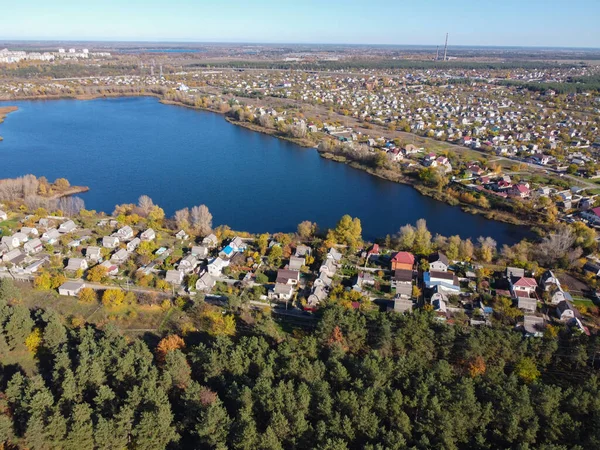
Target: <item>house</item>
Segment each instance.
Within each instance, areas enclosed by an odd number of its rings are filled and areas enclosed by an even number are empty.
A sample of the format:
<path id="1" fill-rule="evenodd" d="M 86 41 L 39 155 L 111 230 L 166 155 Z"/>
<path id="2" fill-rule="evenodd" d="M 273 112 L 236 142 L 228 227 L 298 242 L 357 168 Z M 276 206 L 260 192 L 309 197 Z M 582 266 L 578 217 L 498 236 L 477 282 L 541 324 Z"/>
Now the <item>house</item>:
<path id="1" fill-rule="evenodd" d="M 20 231 L 20 232 L 29 236 L 39 236 L 39 231 L 34 227 L 22 227 Z"/>
<path id="2" fill-rule="evenodd" d="M 311 255 L 312 251 L 312 250 L 309 246 L 303 245 L 301 244 L 296 247 L 295 252 L 295 256 L 298 257 L 304 257 L 308 255 Z"/>
<path id="3" fill-rule="evenodd" d="M 327 291 L 325 287 L 321 286 L 317 286 L 309 296 L 307 300 L 307 305 L 312 308 L 316 307 L 317 305 L 327 297 Z"/>
<path id="4" fill-rule="evenodd" d="M 13 262 L 22 256 L 22 252 L 17 248 L 9 251 L 2 256 L 2 261 L 5 262 Z"/>
<path id="5" fill-rule="evenodd" d="M 41 259 L 36 261 L 35 261 L 29 265 L 23 271 L 27 274 L 32 274 L 37 272 L 39 268 L 49 261 L 49 257 L 45 257 Z"/>
<path id="6" fill-rule="evenodd" d="M 356 281 L 354 288 L 362 288 L 363 285 L 369 285 L 373 286 L 375 283 L 375 278 L 372 273 L 368 272 L 362 272 L 362 271 L 358 273 Z"/>
<path id="7" fill-rule="evenodd" d="M 404 298 L 412 298 L 413 275 L 413 271 L 404 269 L 396 269 L 392 277 L 391 284 L 391 288 L 396 290 L 396 296 L 400 296 Z"/>
<path id="8" fill-rule="evenodd" d="M 530 189 L 526 186 L 522 184 L 517 184 L 508 190 L 508 196 L 514 198 L 525 198 L 529 197 L 530 193 Z"/>
<path id="9" fill-rule="evenodd" d="M 10 250 L 17 248 L 20 246 L 20 242 L 18 238 L 14 235 L 10 236 L 6 236 L 2 237 L 1 242 L 3 244 Z"/>
<path id="10" fill-rule="evenodd" d="M 282 284 L 293 285 L 298 285 L 300 278 L 300 272 L 295 270 L 280 269 L 277 273 L 276 283 Z"/>
<path id="11" fill-rule="evenodd" d="M 113 236 L 114 236 L 118 237 L 120 241 L 127 241 L 133 238 L 134 236 L 134 232 L 132 228 L 130 226 L 126 225 L 118 230 Z"/>
<path id="12" fill-rule="evenodd" d="M 557 305 L 563 301 L 571 301 L 573 300 L 571 294 L 567 292 L 565 292 L 561 289 L 555 289 L 551 294 L 550 301 L 553 305 Z"/>
<path id="13" fill-rule="evenodd" d="M 229 265 L 229 261 L 226 260 L 221 258 L 222 257 L 217 257 L 210 262 L 207 267 L 208 273 L 212 276 L 213 276 L 217 277 L 222 276 L 222 270 Z"/>
<path id="14" fill-rule="evenodd" d="M 43 233 L 41 240 L 51 245 L 57 242 L 60 237 L 60 232 L 56 229 L 50 229 Z"/>
<path id="15" fill-rule="evenodd" d="M 33 254 L 41 252 L 43 249 L 43 245 L 40 239 L 36 238 L 30 241 L 29 241 L 24 244 L 24 248 L 25 252 L 29 254 Z"/>
<path id="16" fill-rule="evenodd" d="M 582 216 L 594 224 L 600 224 L 600 207 L 596 207 L 588 210 L 581 213 Z"/>
<path id="17" fill-rule="evenodd" d="M 77 296 L 80 292 L 86 286 L 84 282 L 78 281 L 67 281 L 59 287 L 59 294 L 63 296 Z"/>
<path id="18" fill-rule="evenodd" d="M 438 292 L 443 292 L 453 294 L 460 294 L 460 288 L 457 277 L 453 273 L 449 272 L 430 271 L 423 274 L 423 281 L 426 288 L 431 289 L 436 288 Z"/>
<path id="19" fill-rule="evenodd" d="M 542 276 L 540 280 L 540 284 L 544 291 L 549 291 L 553 289 L 561 289 L 561 285 L 559 279 L 555 276 L 551 270 L 547 270 Z"/>
<path id="20" fill-rule="evenodd" d="M 128 252 L 132 252 L 135 251 L 140 244 L 141 243 L 141 239 L 137 237 L 127 243 L 127 250 Z"/>
<path id="21" fill-rule="evenodd" d="M 288 284 L 276 283 L 273 289 L 269 291 L 268 296 L 271 299 L 287 301 L 291 300 L 294 292 L 294 286 Z"/>
<path id="22" fill-rule="evenodd" d="M 328 287 L 332 284 L 332 280 L 325 272 L 321 272 L 318 278 L 313 282 L 314 287 L 320 286 L 323 287 Z"/>
<path id="23" fill-rule="evenodd" d="M 180 240 L 186 240 L 190 237 L 189 236 L 184 230 L 180 230 L 180 231 L 176 233 L 175 237 Z"/>
<path id="24" fill-rule="evenodd" d="M 327 255 L 327 259 L 333 261 L 336 265 L 341 261 L 342 257 L 342 253 L 335 248 L 331 248 L 328 253 Z"/>
<path id="25" fill-rule="evenodd" d="M 447 298 L 443 293 L 437 292 L 432 295 L 431 300 L 431 304 L 435 313 L 439 316 L 443 318 L 447 317 L 447 302 L 448 302 Z"/>
<path id="26" fill-rule="evenodd" d="M 77 226 L 73 220 L 69 220 L 65 222 L 64 222 L 59 226 L 58 231 L 63 234 L 69 233 L 73 231 L 77 228 Z"/>
<path id="27" fill-rule="evenodd" d="M 206 245 L 209 248 L 213 248 L 217 246 L 218 245 L 218 241 L 217 237 L 213 234 L 211 233 L 203 239 L 202 244 Z"/>
<path id="28" fill-rule="evenodd" d="M 67 266 L 64 270 L 69 271 L 75 272 L 79 270 L 83 271 L 87 269 L 88 265 L 86 260 L 82 258 L 69 258 Z"/>
<path id="29" fill-rule="evenodd" d="M 440 272 L 447 272 L 449 264 L 448 258 L 441 252 L 437 252 L 430 255 L 429 260 L 429 266 L 430 270 Z"/>
<path id="30" fill-rule="evenodd" d="M 337 266 L 333 259 L 326 259 L 323 263 L 319 269 L 319 272 L 325 274 L 329 277 L 331 277 L 335 274 L 337 270 Z"/>
<path id="31" fill-rule="evenodd" d="M 195 287 L 197 291 L 209 291 L 213 288 L 216 283 L 216 281 L 208 272 L 204 272 L 197 281 Z"/>
<path id="32" fill-rule="evenodd" d="M 103 236 L 102 244 L 104 248 L 114 249 L 115 248 L 119 246 L 120 241 L 118 237 L 116 236 L 105 236 L 104 238 Z"/>
<path id="33" fill-rule="evenodd" d="M 517 308 L 526 311 L 531 312 L 535 312 L 537 308 L 537 298 L 528 296 L 525 294 L 520 294 L 517 298 Z"/>
<path id="34" fill-rule="evenodd" d="M 288 267 L 290 270 L 299 271 L 304 266 L 305 262 L 305 258 L 303 257 L 299 257 L 291 256 L 289 262 Z"/>
<path id="35" fill-rule="evenodd" d="M 598 277 L 599 275 L 600 277 L 600 265 L 592 262 L 587 261 L 583 267 L 583 271 L 589 273 L 591 273 Z"/>
<path id="36" fill-rule="evenodd" d="M 101 258 L 101 250 L 99 247 L 91 246 L 86 249 L 86 258 L 91 261 L 98 262 Z"/>
<path id="37" fill-rule="evenodd" d="M 414 304 L 413 300 L 404 296 L 398 294 L 394 297 L 393 304 L 393 311 L 399 313 L 411 312 L 413 310 Z"/>
<path id="38" fill-rule="evenodd" d="M 536 337 L 542 337 L 545 325 L 545 321 L 543 317 L 536 316 L 531 314 L 524 314 L 523 330 L 527 336 Z"/>
<path id="39" fill-rule="evenodd" d="M 412 270 L 415 262 L 415 258 L 413 254 L 408 252 L 397 252 L 393 257 L 391 261 L 391 269 L 395 271 L 396 270 Z"/>
<path id="40" fill-rule="evenodd" d="M 233 256 L 235 252 L 233 248 L 229 245 L 226 245 L 219 253 L 219 257 L 229 259 Z"/>
<path id="41" fill-rule="evenodd" d="M 27 234 L 20 232 L 18 232 L 13 235 L 14 238 L 18 239 L 19 245 L 23 244 L 29 240 L 29 238 Z"/>
<path id="42" fill-rule="evenodd" d="M 107 275 L 112 276 L 114 276 L 118 274 L 118 266 L 113 263 L 109 261 L 105 261 L 100 264 L 101 266 L 106 268 L 107 272 Z"/>
<path id="43" fill-rule="evenodd" d="M 239 237 L 235 237 L 229 244 L 230 247 L 236 252 L 244 252 L 247 248 L 247 244 Z"/>
<path id="44" fill-rule="evenodd" d="M 0 210 L 0 220 L 2 221 L 6 221 L 8 218 L 8 216 L 6 212 L 2 210 Z"/>
<path id="45" fill-rule="evenodd" d="M 198 264 L 199 263 L 195 256 L 191 255 L 188 255 L 180 261 L 178 266 L 178 270 L 188 273 L 194 270 Z"/>
<path id="46" fill-rule="evenodd" d="M 507 267 L 506 272 L 506 278 L 510 280 L 512 278 L 517 277 L 515 278 L 520 278 L 525 276 L 525 270 L 521 268 Z"/>
<path id="47" fill-rule="evenodd" d="M 535 296 L 535 291 L 537 287 L 537 283 L 535 279 L 523 276 L 521 277 L 516 277 L 514 276 L 509 279 L 510 285 L 510 289 L 512 296 L 516 299 L 522 297 L 530 298 Z"/>
<path id="48" fill-rule="evenodd" d="M 120 265 L 126 262 L 130 255 L 125 249 L 120 249 L 117 251 L 111 256 L 110 260 L 113 264 Z"/>
<path id="49" fill-rule="evenodd" d="M 207 257 L 209 253 L 207 246 L 203 245 L 199 246 L 193 246 L 191 250 L 191 255 L 196 257 L 197 258 L 203 259 Z"/>
<path id="50" fill-rule="evenodd" d="M 176 270 L 168 270 L 166 273 L 165 280 L 169 283 L 175 285 L 180 285 L 183 281 L 184 277 L 184 273 L 182 271 Z"/>
<path id="51" fill-rule="evenodd" d="M 556 312 L 558 318 L 562 321 L 567 321 L 573 319 L 581 319 L 581 316 L 579 312 L 570 301 L 566 300 L 561 302 L 557 305 Z"/>
<path id="52" fill-rule="evenodd" d="M 156 238 L 156 234 L 154 230 L 150 228 L 141 233 L 140 237 L 141 241 L 146 242 L 154 240 Z"/>
<path id="53" fill-rule="evenodd" d="M 378 244 L 373 244 L 372 248 L 367 252 L 367 257 L 369 257 L 373 255 L 378 256 L 380 252 L 380 248 Z"/>

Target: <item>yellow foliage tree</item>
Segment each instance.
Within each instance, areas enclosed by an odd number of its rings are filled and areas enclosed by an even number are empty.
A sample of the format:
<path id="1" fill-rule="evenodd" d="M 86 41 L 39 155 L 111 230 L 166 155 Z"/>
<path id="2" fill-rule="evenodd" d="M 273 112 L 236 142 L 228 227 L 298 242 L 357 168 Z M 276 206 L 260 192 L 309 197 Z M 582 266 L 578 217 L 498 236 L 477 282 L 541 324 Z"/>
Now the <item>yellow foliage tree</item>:
<path id="1" fill-rule="evenodd" d="M 119 289 L 109 289 L 104 292 L 102 298 L 102 302 L 104 306 L 110 308 L 119 306 L 124 303 L 125 295 L 123 291 Z"/>
<path id="2" fill-rule="evenodd" d="M 79 293 L 78 297 L 80 302 L 83 303 L 94 303 L 97 299 L 96 292 L 91 288 L 83 288 Z"/>
<path id="3" fill-rule="evenodd" d="M 41 345 L 42 341 L 42 333 L 39 328 L 35 328 L 30 335 L 26 338 L 25 343 L 26 347 L 31 353 L 35 355 Z"/>
<path id="4" fill-rule="evenodd" d="M 47 272 L 41 272 L 39 275 L 34 278 L 34 287 L 39 290 L 50 290 L 52 287 L 51 279 L 51 275 Z"/>
<path id="5" fill-rule="evenodd" d="M 168 353 L 177 349 L 181 349 L 185 347 L 185 342 L 180 336 L 176 335 L 169 335 L 161 340 L 158 345 L 156 349 L 156 354 L 157 360 L 162 364 L 165 360 L 166 356 Z"/>
<path id="6" fill-rule="evenodd" d="M 212 309 L 213 308 L 205 310 L 202 314 L 202 321 L 207 332 L 213 336 L 234 335 L 236 330 L 235 320 L 232 315 L 224 315 L 218 308 Z"/>
<path id="7" fill-rule="evenodd" d="M 99 265 L 92 267 L 88 272 L 87 276 L 87 280 L 95 283 L 99 283 L 105 280 L 107 276 L 107 268 L 103 266 Z"/>

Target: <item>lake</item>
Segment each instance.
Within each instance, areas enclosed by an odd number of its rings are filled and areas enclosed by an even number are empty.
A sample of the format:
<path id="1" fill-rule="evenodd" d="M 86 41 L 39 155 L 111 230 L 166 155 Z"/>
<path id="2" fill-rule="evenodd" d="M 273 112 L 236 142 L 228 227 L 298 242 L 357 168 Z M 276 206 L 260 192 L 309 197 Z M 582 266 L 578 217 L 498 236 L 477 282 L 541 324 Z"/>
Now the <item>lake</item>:
<path id="1" fill-rule="evenodd" d="M 321 158 L 316 151 L 230 124 L 219 114 L 160 104 L 155 97 L 134 98 L 0 102 L 1 106 L 16 105 L 20 109 L 8 115 L 0 129 L 0 178 L 32 174 L 53 180 L 60 177 L 67 178 L 72 184 L 89 186 L 91 190 L 82 196 L 87 208 L 110 213 L 116 204 L 135 203 L 140 195 L 147 194 L 170 215 L 182 208 L 206 203 L 212 213 L 215 225 L 226 224 L 234 229 L 255 232 L 293 232 L 302 220 L 316 221 L 320 227 L 333 227 L 342 215 L 349 214 L 361 218 L 364 238 L 371 239 L 395 233 L 403 225 L 425 218 L 432 233 L 468 237 L 491 236 L 500 244 L 511 244 L 530 234 L 527 228 L 491 221 L 421 195 L 411 187 L 383 180 L 343 164 Z"/>

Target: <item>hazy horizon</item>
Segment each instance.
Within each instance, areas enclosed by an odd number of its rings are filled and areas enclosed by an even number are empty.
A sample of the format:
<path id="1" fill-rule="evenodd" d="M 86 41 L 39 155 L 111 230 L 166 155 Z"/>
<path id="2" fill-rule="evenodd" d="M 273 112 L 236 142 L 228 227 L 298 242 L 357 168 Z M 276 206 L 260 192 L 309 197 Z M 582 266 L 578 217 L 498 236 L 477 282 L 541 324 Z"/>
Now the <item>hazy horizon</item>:
<path id="1" fill-rule="evenodd" d="M 443 45 L 446 32 L 450 33 L 449 46 L 471 46 L 473 42 L 485 47 L 600 48 L 600 34 L 595 23 L 600 14 L 600 2 L 589 0 L 574 0 L 570 2 L 559 2 L 507 0 L 501 3 L 483 4 L 460 0 L 451 1 L 431 0 L 425 4 L 402 4 L 385 0 L 376 0 L 366 3 L 355 0 L 332 0 L 324 4 L 315 0 L 305 0 L 300 7 L 295 3 L 267 0 L 251 2 L 232 0 L 225 5 L 207 1 L 174 0 L 167 5 L 156 0 L 133 0 L 125 3 L 115 0 L 82 3 L 71 0 L 58 0 L 52 3 L 33 0 L 12 5 L 0 17 L 1 40 L 65 41 L 255 43 L 319 45 L 405 45 L 430 46 Z"/>

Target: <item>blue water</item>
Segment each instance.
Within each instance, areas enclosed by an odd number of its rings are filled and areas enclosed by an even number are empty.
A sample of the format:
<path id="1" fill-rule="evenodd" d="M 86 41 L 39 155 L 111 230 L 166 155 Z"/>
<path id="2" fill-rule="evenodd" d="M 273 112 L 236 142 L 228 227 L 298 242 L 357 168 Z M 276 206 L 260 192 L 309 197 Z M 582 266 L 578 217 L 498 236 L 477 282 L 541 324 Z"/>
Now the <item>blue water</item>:
<path id="1" fill-rule="evenodd" d="M 233 125 L 217 114 L 161 104 L 154 98 L 121 98 L 84 101 L 66 100 L 0 102 L 0 105 L 16 105 L 19 109 L 9 115 L 0 127 L 0 178 L 15 177 L 30 173 L 51 180 L 65 176 L 72 184 L 89 186 L 91 191 L 82 195 L 87 208 L 112 213 L 115 204 L 135 203 L 140 195 L 147 194 L 171 216 L 177 209 L 203 204 L 208 206 L 214 217 L 214 224 L 227 224 L 234 229 L 255 232 L 294 231 L 299 221 L 308 220 L 317 222 L 320 227 L 332 227 L 342 215 L 349 214 L 361 218 L 364 238 L 372 239 L 395 233 L 403 225 L 424 217 L 432 233 L 468 237 L 491 236 L 500 244 L 516 242 L 529 233 L 527 229 L 485 219 L 421 195 L 411 187 L 382 180 L 345 165 L 321 158 L 316 151 Z"/>

